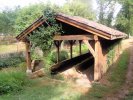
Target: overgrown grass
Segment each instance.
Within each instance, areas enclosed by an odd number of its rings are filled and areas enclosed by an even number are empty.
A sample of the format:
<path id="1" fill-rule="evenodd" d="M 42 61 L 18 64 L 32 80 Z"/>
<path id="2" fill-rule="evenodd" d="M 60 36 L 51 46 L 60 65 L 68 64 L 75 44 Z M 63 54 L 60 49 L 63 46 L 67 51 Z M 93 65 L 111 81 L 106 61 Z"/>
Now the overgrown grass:
<path id="1" fill-rule="evenodd" d="M 29 83 L 27 80 L 26 75 L 24 78 L 23 75 L 16 75 L 21 73 L 23 72 L 15 72 L 14 71 L 15 75 L 12 75 L 12 73 L 8 73 L 0 74 L 0 79 L 2 79 L 4 80 L 0 83 L 6 82 L 3 84 L 7 84 L 10 83 L 12 88 L 13 87 L 16 88 L 16 87 L 20 87 L 20 88 L 12 90 L 12 91 L 9 90 L 8 94 L 2 95 L 0 96 L 0 100 L 101 100 L 99 99 L 103 100 L 103 98 L 110 94 L 112 94 L 116 92 L 124 82 L 125 78 L 125 74 L 126 74 L 129 57 L 129 52 L 125 51 L 120 57 L 120 58 L 116 64 L 114 65 L 116 66 L 110 67 L 110 68 L 109 72 L 106 74 L 107 78 L 108 82 L 109 80 L 110 85 L 104 85 L 100 83 L 94 83 L 93 86 L 87 93 L 83 94 L 75 89 L 74 90 L 72 84 L 63 79 L 59 77 L 53 78 L 54 77 L 45 76 L 42 78 L 35 79 L 33 80 L 29 80 Z M 4 79 L 4 76 L 7 77 L 7 78 Z M 21 80 L 25 80 L 24 84 L 23 81 Z M 78 88 L 82 88 L 80 87 L 75 87 Z M 11 92 L 15 92 L 16 93 L 11 93 Z M 8 79 L 8 77 L 9 77 L 11 78 Z M 16 85 L 13 84 L 15 83 Z M 22 79 L 21 77 L 22 76 Z M 23 91 L 20 91 L 21 90 Z"/>
<path id="2" fill-rule="evenodd" d="M 10 71 L 5 72 L 7 71 L 2 72 L 1 70 L 0 75 L 0 95 L 9 93 L 14 92 L 14 93 L 18 92 L 23 89 L 23 88 L 29 84 L 29 81 L 24 72 L 18 71 L 19 72 L 13 71 L 8 72 Z"/>
<path id="3" fill-rule="evenodd" d="M 2 95 L 0 98 L 0 100 L 76 100 L 80 97 L 80 93 L 72 89 L 72 88 L 67 82 L 63 82 L 59 80 L 54 80 L 49 78 L 43 77 L 44 78 L 34 79 L 34 85 L 33 83 L 31 87 L 28 87 L 24 90 L 18 93 L 14 94 Z"/>
<path id="4" fill-rule="evenodd" d="M 20 53 L 15 53 L 5 54 L 5 56 L 3 57 L 0 56 L 0 68 L 3 68 L 11 66 L 15 66 L 20 63 L 25 61 L 25 59 L 23 53 L 24 52 L 18 52 Z"/>
<path id="5" fill-rule="evenodd" d="M 107 80 L 109 81 L 110 85 L 105 85 L 101 83 L 94 83 L 92 89 L 86 93 L 87 94 L 81 96 L 79 99 L 80 100 L 88 100 L 88 97 L 91 100 L 100 100 L 98 99 L 104 100 L 102 99 L 108 95 L 113 94 L 122 86 L 122 85 L 125 81 L 127 68 L 128 68 L 129 54 L 129 52 L 128 51 L 124 51 L 122 55 L 121 54 L 120 58 L 115 65 L 116 66 L 112 66 L 109 70 L 109 71 L 106 75 Z"/>

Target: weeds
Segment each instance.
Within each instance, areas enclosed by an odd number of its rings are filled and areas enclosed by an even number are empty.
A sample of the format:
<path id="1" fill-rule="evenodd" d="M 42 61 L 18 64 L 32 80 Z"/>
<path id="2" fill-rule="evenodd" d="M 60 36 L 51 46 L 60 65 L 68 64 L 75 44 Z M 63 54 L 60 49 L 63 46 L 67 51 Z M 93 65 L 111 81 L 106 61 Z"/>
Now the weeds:
<path id="1" fill-rule="evenodd" d="M 24 73 L 24 72 L 19 71 L 17 72 L 13 71 L 11 72 L 1 72 L 0 75 L 0 95 L 9 93 L 13 92 L 17 92 L 23 89 L 23 87 L 28 85 L 29 84 L 29 80 L 28 79 Z"/>

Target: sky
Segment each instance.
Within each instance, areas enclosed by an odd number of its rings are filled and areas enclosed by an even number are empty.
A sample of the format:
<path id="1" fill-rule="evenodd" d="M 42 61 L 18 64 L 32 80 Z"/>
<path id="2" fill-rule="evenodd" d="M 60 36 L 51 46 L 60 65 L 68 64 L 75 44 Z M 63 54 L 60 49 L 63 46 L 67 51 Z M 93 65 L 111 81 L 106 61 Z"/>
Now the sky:
<path id="1" fill-rule="evenodd" d="M 22 7 L 27 6 L 31 4 L 40 3 L 40 2 L 45 3 L 48 1 L 50 1 L 52 3 L 56 4 L 60 6 L 64 4 L 66 1 L 67 0 L 0 0 L 0 9 L 1 11 L 7 8 L 15 8 L 13 7 L 18 6 Z"/>
<path id="2" fill-rule="evenodd" d="M 34 4 L 42 2 L 43 3 L 47 3 L 47 1 L 52 2 L 50 3 L 56 4 L 60 6 L 61 6 L 67 1 L 65 0 L 0 0 L 0 11 L 1 11 L 8 8 L 8 9 L 12 8 L 11 9 L 15 7 L 15 6 L 19 6 L 22 7 L 27 6 L 31 4 Z M 115 18 L 120 9 L 121 8 L 120 5 L 117 4 L 115 10 L 114 16 Z M 93 9 L 96 10 L 97 8 L 96 0 L 92 0 L 93 2 Z"/>

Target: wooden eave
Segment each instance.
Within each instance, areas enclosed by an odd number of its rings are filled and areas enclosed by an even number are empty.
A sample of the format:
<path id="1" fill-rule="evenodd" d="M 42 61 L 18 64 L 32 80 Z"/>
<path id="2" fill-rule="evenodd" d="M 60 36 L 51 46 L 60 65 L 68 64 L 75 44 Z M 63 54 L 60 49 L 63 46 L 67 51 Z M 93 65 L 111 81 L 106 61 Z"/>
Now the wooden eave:
<path id="1" fill-rule="evenodd" d="M 74 20 L 67 17 L 61 16 L 62 15 L 57 15 L 56 18 L 57 20 L 65 23 L 73 26 L 86 31 L 98 36 L 99 36 L 105 39 L 109 40 L 118 39 L 114 36 L 116 38 L 111 38 L 114 37 L 110 34 L 104 32 L 100 30 L 96 29 L 93 27 L 87 26 L 87 25 L 83 23 L 77 22 Z"/>
<path id="2" fill-rule="evenodd" d="M 45 21 L 42 15 L 40 18 L 33 23 L 23 31 L 15 38 L 20 41 L 26 38 L 26 36 L 36 29 L 38 27 L 43 24 L 46 20 Z"/>
<path id="3" fill-rule="evenodd" d="M 63 16 L 59 14 L 57 14 L 55 18 L 56 18 L 56 20 L 70 25 L 85 31 L 94 34 L 92 35 L 96 35 L 103 38 L 108 40 L 112 40 L 126 37 L 125 35 L 121 35 L 120 33 L 120 35 L 116 35 L 110 34 L 104 31 L 91 26 L 89 26 L 85 23 L 82 23 L 82 20 L 81 22 L 79 21 L 75 21 L 75 20 L 70 18 L 66 16 Z M 47 21 L 42 17 L 44 16 L 41 16 L 41 17 L 28 27 L 17 36 L 16 39 L 20 41 L 22 40 L 22 41 L 26 39 L 27 38 L 27 34 L 28 35 L 41 25 Z"/>

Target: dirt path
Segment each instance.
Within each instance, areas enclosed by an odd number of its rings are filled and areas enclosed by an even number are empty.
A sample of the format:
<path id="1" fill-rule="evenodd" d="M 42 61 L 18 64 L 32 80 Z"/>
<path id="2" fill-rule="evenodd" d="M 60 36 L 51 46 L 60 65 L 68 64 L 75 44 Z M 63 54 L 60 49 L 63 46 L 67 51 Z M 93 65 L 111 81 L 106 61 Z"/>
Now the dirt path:
<path id="1" fill-rule="evenodd" d="M 130 58 L 127 72 L 126 77 L 125 83 L 124 84 L 120 90 L 118 90 L 118 92 L 112 96 L 111 97 L 107 97 L 107 100 L 124 100 L 129 93 L 129 90 L 132 86 L 133 88 L 133 39 L 130 39 L 126 41 L 123 45 L 125 46 L 124 49 L 129 49 L 130 51 Z"/>

